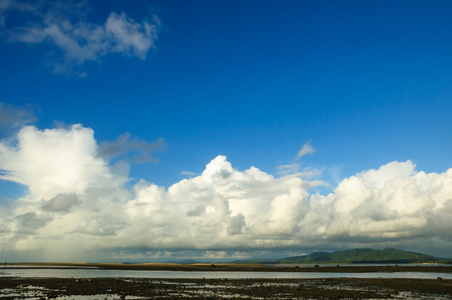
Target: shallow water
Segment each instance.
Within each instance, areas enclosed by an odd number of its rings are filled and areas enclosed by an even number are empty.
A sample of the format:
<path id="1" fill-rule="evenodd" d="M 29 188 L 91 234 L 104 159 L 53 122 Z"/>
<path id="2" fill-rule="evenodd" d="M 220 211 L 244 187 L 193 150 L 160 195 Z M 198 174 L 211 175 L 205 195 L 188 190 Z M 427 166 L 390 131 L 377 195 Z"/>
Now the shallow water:
<path id="1" fill-rule="evenodd" d="M 370 273 L 339 273 L 311 272 L 307 273 L 303 272 L 252 272 L 236 271 L 232 272 L 222 271 L 171 271 L 127 270 L 105 270 L 92 268 L 80 269 L 46 269 L 5 269 L 4 273 L 0 273 L 0 279 L 3 277 L 36 277 L 59 278 L 113 278 L 117 277 L 126 278 L 168 278 L 199 279 L 204 278 L 245 279 L 249 278 L 276 279 L 274 278 L 287 279 L 291 278 L 298 279 L 321 278 L 404 278 L 435 279 L 439 277 L 445 279 L 452 279 L 452 273 L 410 272 L 396 272 L 386 273 L 382 272 Z"/>

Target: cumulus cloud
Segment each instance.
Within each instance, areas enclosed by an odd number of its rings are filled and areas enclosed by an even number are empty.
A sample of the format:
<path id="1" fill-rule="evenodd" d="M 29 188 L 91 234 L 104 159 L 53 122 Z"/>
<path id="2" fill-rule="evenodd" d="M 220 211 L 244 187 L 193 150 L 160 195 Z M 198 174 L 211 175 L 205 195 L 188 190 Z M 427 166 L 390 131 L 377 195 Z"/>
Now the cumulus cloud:
<path id="1" fill-rule="evenodd" d="M 145 59 L 149 50 L 156 48 L 155 43 L 158 38 L 158 33 L 160 22 L 157 16 L 151 16 L 151 21 L 147 20 L 138 22 L 123 12 L 119 13 L 111 12 L 104 24 L 98 24 L 87 21 L 87 16 L 89 9 L 85 1 L 67 2 L 54 1 L 48 2 L 37 2 L 33 5 L 17 0 L 8 0 L 0 7 L 1 25 L 12 40 L 28 43 L 40 43 L 47 42 L 57 47 L 62 55 L 62 59 L 56 59 L 53 70 L 58 73 L 64 73 L 73 71 L 88 61 L 100 62 L 101 58 L 110 53 L 118 53 L 128 56 L 134 56 Z M 8 22 L 9 13 L 13 11 L 17 12 L 22 16 L 21 23 L 13 22 Z"/>
<path id="2" fill-rule="evenodd" d="M 52 218 L 48 216 L 42 215 L 38 215 L 34 212 L 27 212 L 27 213 L 20 215 L 16 217 L 18 227 L 16 232 L 19 234 L 23 234 L 27 235 L 36 234 L 37 231 L 42 227 L 52 220 Z"/>
<path id="3" fill-rule="evenodd" d="M 107 215 L 100 215 L 98 219 L 93 219 L 83 222 L 74 232 L 82 233 L 87 235 L 102 236 L 108 236 L 115 235 L 118 229 L 122 229 L 125 224 L 120 221 L 111 219 L 111 216 Z"/>
<path id="4" fill-rule="evenodd" d="M 44 201 L 42 205 L 42 209 L 46 211 L 59 212 L 66 212 L 72 207 L 70 206 L 76 205 L 79 201 L 76 194 L 72 193 L 70 194 L 59 194 L 47 201 Z"/>
<path id="5" fill-rule="evenodd" d="M 202 173 L 175 183 L 167 189 L 142 179 L 130 189 L 126 186 L 128 178 L 127 172 L 117 172 L 105 157 L 94 137 L 93 130 L 75 124 L 72 128 L 39 130 L 33 127 L 23 127 L 14 139 L 0 142 L 0 178 L 28 186 L 29 193 L 18 199 L 8 215 L 0 215 L 0 242 L 11 257 L 17 253 L 43 253 L 36 259 L 43 259 L 58 247 L 74 250 L 61 260 L 71 260 L 74 253 L 93 253 L 92 260 L 96 260 L 96 254 L 112 258 L 166 259 L 173 255 L 196 257 L 230 257 L 274 250 L 298 252 L 313 249 L 331 249 L 361 247 L 408 247 L 420 250 L 427 245 L 445 253 L 452 245 L 452 168 L 443 173 L 426 173 L 418 170 L 412 161 L 392 162 L 373 170 L 368 170 L 342 180 L 329 195 L 310 194 L 311 179 L 291 175 L 275 177 L 254 167 L 244 170 L 235 169 L 225 156 L 219 155 L 208 163 Z M 122 153 L 121 147 L 112 147 L 111 153 Z"/>
<path id="6" fill-rule="evenodd" d="M 103 160 L 97 157 L 97 144 L 93 137 L 94 132 L 90 129 L 75 124 L 70 130 L 60 129 L 50 129 L 41 131 L 34 127 L 28 126 L 21 129 L 15 139 L 10 139 L 0 143 L 0 179 L 5 179 L 27 186 L 35 199 L 44 199 L 48 200 L 60 194 L 71 193 L 80 194 L 91 188 L 95 189 L 106 188 L 111 184 L 111 176 L 109 168 Z"/>

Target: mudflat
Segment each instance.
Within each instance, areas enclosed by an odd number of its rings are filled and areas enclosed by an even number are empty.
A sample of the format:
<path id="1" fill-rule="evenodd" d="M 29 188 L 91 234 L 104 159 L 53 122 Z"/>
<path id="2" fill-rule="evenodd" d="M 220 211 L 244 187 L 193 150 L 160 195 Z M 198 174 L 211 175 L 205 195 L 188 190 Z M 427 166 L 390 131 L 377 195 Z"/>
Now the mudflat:
<path id="1" fill-rule="evenodd" d="M 138 278 L 85 278 L 81 279 L 67 278 L 22 278 L 2 277 L 0 281 L 0 299 L 144 299 L 306 299 L 439 299 L 452 299 L 452 280 L 434 279 L 358 279 L 354 278 L 314 279 L 160 279 Z"/>

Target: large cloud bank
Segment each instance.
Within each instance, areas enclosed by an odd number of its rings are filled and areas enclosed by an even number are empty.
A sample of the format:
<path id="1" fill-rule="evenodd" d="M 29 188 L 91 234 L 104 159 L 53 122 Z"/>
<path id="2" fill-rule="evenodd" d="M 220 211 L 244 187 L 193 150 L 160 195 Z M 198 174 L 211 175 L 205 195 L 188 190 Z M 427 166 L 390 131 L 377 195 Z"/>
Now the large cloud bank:
<path id="1" fill-rule="evenodd" d="M 50 129 L 41 131 L 31 126 L 23 127 L 14 138 L 1 141 L 0 146 L 0 179 L 25 185 L 30 193 L 0 206 L 0 251 L 13 257 L 33 253 L 35 260 L 53 260 L 96 259 L 95 253 L 110 253 L 111 257 L 127 257 L 126 253 L 134 253 L 145 259 L 152 253 L 177 250 L 202 251 L 207 258 L 210 253 L 235 253 L 253 250 L 312 249 L 334 249 L 377 245 L 408 246 L 420 249 L 450 249 L 452 238 L 452 169 L 440 174 L 417 171 L 412 161 L 388 163 L 376 170 L 369 170 L 345 179 L 329 195 L 309 194 L 309 188 L 313 183 L 294 176 L 274 177 L 254 167 L 241 171 L 234 169 L 225 156 L 218 156 L 208 163 L 201 175 L 176 183 L 167 189 L 142 180 L 130 187 L 128 175 L 129 166 L 127 162 L 119 161 L 112 165 L 99 154 L 99 148 L 93 130 L 76 124 L 69 129 Z"/>

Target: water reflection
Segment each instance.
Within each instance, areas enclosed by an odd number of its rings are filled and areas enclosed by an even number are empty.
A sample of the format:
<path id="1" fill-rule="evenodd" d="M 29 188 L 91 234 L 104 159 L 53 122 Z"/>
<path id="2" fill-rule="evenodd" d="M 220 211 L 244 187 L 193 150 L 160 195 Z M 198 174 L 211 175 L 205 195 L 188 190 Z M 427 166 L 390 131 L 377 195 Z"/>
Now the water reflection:
<path id="1" fill-rule="evenodd" d="M 251 272 L 237 271 L 233 272 L 211 271 L 159 271 L 137 270 L 105 270 L 99 269 L 88 268 L 84 269 L 6 269 L 4 273 L 0 273 L 0 277 L 36 277 L 59 278 L 112 278 L 116 277 L 127 278 L 151 278 L 174 279 L 178 278 L 185 279 L 199 279 L 203 278 L 214 279 L 292 279 L 329 278 L 406 278 L 435 279 L 438 277 L 445 279 L 452 279 L 452 274 L 448 273 L 415 272 L 367 273 L 339 273 L 311 272 L 307 273 L 301 272 Z"/>

